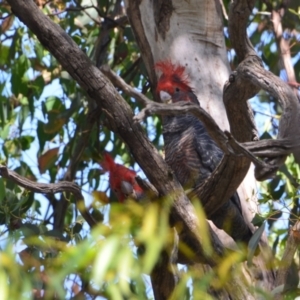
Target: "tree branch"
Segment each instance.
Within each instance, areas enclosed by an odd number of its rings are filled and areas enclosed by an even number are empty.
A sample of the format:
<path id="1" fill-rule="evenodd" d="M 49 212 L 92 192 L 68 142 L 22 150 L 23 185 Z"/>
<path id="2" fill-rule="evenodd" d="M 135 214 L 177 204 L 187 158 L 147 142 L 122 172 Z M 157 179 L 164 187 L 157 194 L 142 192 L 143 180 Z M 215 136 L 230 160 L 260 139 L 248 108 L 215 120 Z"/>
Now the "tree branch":
<path id="1" fill-rule="evenodd" d="M 224 87 L 224 99 L 232 134 L 238 141 L 247 142 L 253 140 L 253 130 L 255 127 L 252 115 L 248 107 L 247 100 L 255 95 L 261 89 L 265 90 L 278 100 L 283 110 L 279 124 L 278 139 L 289 143 L 295 140 L 295 145 L 289 145 L 291 151 L 296 157 L 300 156 L 299 139 L 300 141 L 300 128 L 298 125 L 300 118 L 300 110 L 299 101 L 289 86 L 272 73 L 263 69 L 260 58 L 256 54 L 246 32 L 247 21 L 249 17 L 255 1 L 245 1 L 233 1 L 230 7 L 230 12 L 229 27 L 230 37 L 239 59 L 241 62 Z M 273 175 L 276 171 L 285 161 L 286 154 L 281 154 L 266 161 L 275 168 L 273 173 L 266 169 L 256 169 L 255 175 L 258 180 L 263 180 Z M 241 122 L 241 115 L 244 119 Z"/>
<path id="2" fill-rule="evenodd" d="M 270 139 L 266 140 L 261 140 L 252 142 L 248 142 L 242 143 L 243 146 L 254 155 L 258 157 L 268 158 L 277 157 L 283 155 L 287 155 L 291 154 L 293 149 L 296 147 L 300 147 L 300 141 L 287 139 L 277 139 L 273 140 Z"/>
<path id="3" fill-rule="evenodd" d="M 264 1 L 268 8 L 271 12 L 271 24 L 273 25 L 273 29 L 276 39 L 277 48 L 280 49 L 280 53 L 279 57 L 281 66 L 280 67 L 285 69 L 287 77 L 287 82 L 297 82 L 294 69 L 291 58 L 290 44 L 288 39 L 284 38 L 283 33 L 282 19 L 284 16 L 285 12 L 288 8 L 288 1 L 282 1 L 281 6 L 277 10 L 273 9 L 272 3 L 268 1 Z M 297 96 L 297 92 L 295 89 L 295 93 Z"/>
<path id="4" fill-rule="evenodd" d="M 91 227 L 94 227 L 97 223 L 90 214 L 84 207 L 84 203 L 83 199 L 84 199 L 80 189 L 78 185 L 72 182 L 67 181 L 63 181 L 56 183 L 48 184 L 35 182 L 28 179 L 7 168 L 6 166 L 0 165 L 0 175 L 4 178 L 8 179 L 25 188 L 33 192 L 44 194 L 53 194 L 58 193 L 69 192 L 73 194 L 77 207 L 84 218 Z"/>

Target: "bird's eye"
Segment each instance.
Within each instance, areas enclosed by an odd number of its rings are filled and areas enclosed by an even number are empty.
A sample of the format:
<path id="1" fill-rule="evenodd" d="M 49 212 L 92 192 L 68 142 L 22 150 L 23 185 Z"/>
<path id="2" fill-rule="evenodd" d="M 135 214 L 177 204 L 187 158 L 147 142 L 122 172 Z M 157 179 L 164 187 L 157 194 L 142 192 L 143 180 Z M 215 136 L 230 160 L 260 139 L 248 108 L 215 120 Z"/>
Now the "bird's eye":
<path id="1" fill-rule="evenodd" d="M 179 92 L 180 90 L 177 86 L 175 89 L 176 92 Z"/>

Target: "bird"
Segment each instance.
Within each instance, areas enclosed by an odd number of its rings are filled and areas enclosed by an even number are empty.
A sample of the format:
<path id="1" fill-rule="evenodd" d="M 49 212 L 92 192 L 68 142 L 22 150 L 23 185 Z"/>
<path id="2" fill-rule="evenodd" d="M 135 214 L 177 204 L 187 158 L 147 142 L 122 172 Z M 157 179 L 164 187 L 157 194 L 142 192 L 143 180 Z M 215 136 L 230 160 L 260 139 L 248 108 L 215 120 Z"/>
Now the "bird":
<path id="1" fill-rule="evenodd" d="M 219 164 L 223 156 L 222 151 L 208 133 L 203 123 L 197 118 L 190 114 L 183 114 L 174 116 L 164 116 L 162 120 L 165 155 L 165 160 L 172 170 L 184 189 L 191 189 L 196 187 L 209 177 Z M 156 91 L 162 102 L 167 103 L 174 103 L 182 101 L 191 102 L 200 106 L 199 102 L 190 83 L 185 67 L 179 64 L 174 64 L 169 60 L 157 62 L 154 68 L 161 73 L 158 79 Z M 209 217 L 219 229 L 222 229 L 232 237 L 236 241 L 248 243 L 253 234 L 243 216 L 240 199 L 236 191 L 228 201 Z"/>
<path id="2" fill-rule="evenodd" d="M 115 162 L 113 158 L 106 152 L 103 154 L 103 159 L 100 164 L 104 171 L 109 172 L 109 184 L 111 189 L 115 194 L 119 202 L 122 203 L 128 198 L 132 198 L 136 200 L 140 198 L 144 194 L 142 187 L 137 183 L 136 178 L 137 175 L 135 171 Z"/>

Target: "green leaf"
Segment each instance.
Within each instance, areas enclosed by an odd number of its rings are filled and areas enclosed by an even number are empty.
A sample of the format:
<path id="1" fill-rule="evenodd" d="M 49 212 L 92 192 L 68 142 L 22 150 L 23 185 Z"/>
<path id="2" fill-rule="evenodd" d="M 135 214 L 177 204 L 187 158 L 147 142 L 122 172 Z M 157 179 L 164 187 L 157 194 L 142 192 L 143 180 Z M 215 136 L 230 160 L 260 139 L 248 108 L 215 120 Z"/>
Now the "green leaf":
<path id="1" fill-rule="evenodd" d="M 1 268 L 0 271 L 0 285 L 1 295 L 1 299 L 6 300 L 10 299 L 9 298 L 9 292 L 8 279 L 5 270 Z"/>
<path id="2" fill-rule="evenodd" d="M 100 286 L 102 285 L 106 274 L 111 264 L 115 261 L 116 257 L 116 254 L 119 249 L 119 239 L 116 235 L 111 237 L 107 238 L 102 246 L 99 250 L 94 263 L 93 267 L 92 276 L 92 280 L 97 284 Z"/>
<path id="3" fill-rule="evenodd" d="M 36 181 L 36 177 L 32 171 L 29 165 L 23 161 L 20 161 L 20 166 L 14 169 L 14 171 L 22 176 L 26 177 L 28 179 L 33 180 L 31 181 Z"/>
<path id="4" fill-rule="evenodd" d="M 0 54 L 1 52 L 0 59 L 0 65 L 2 66 L 7 65 L 9 54 L 10 47 L 7 46 L 2 43 L 0 45 Z"/>
<path id="5" fill-rule="evenodd" d="M 45 48 L 39 43 L 35 43 L 34 48 L 35 46 L 35 51 L 38 61 L 42 62 L 41 61 L 43 60 L 44 56 Z"/>
<path id="6" fill-rule="evenodd" d="M 28 93 L 28 78 L 27 80 L 24 76 L 25 74 L 28 70 L 30 66 L 29 62 L 25 55 L 21 55 L 15 62 L 11 69 L 12 73 L 11 80 L 11 87 L 12 93 L 16 96 L 20 95 L 18 94 L 27 95 Z"/>
<path id="7" fill-rule="evenodd" d="M 52 230 L 50 230 L 44 233 L 44 236 L 51 237 L 58 239 L 62 241 L 68 242 L 68 239 L 64 236 L 60 230 L 54 229 Z"/>
<path id="8" fill-rule="evenodd" d="M 266 218 L 256 213 L 254 217 L 251 222 L 254 226 L 261 226 L 265 220 Z"/>
<path id="9" fill-rule="evenodd" d="M 65 110 L 65 106 L 64 106 L 59 98 L 54 96 L 51 96 L 46 99 L 45 105 L 47 112 L 54 111 L 60 112 L 64 110 Z"/>
<path id="10" fill-rule="evenodd" d="M 23 214 L 27 212 L 32 205 L 34 201 L 34 193 L 25 191 L 25 195 L 23 194 L 20 199 L 18 203 L 13 211 L 15 211 L 15 209 L 18 209 L 18 211 L 13 214 L 18 217 L 22 217 Z"/>
<path id="11" fill-rule="evenodd" d="M 0 178 L 0 204 L 1 204 L 6 196 L 6 189 L 5 187 L 3 178 Z"/>
<path id="12" fill-rule="evenodd" d="M 44 128 L 45 124 L 44 122 L 38 121 L 37 129 L 37 133 L 39 144 L 40 150 L 38 151 L 42 152 L 44 151 L 44 147 L 46 143 L 46 142 L 50 141 L 55 137 L 56 133 L 50 133 L 52 134 L 45 132 Z"/>
<path id="13" fill-rule="evenodd" d="M 11 125 L 12 124 L 6 124 L 4 128 L 1 132 L 0 135 L 1 139 L 6 140 L 8 137 L 10 131 Z"/>
<path id="14" fill-rule="evenodd" d="M 276 192 L 274 189 L 270 189 L 270 193 L 273 199 L 275 200 L 279 200 L 281 198 L 285 191 L 286 184 L 285 183 L 281 185 L 280 186 L 278 190 L 277 188 Z"/>
<path id="15" fill-rule="evenodd" d="M 56 134 L 62 129 L 63 125 L 65 125 L 67 120 L 66 118 L 62 118 L 59 113 L 58 113 L 53 112 L 48 114 L 49 119 L 48 123 L 44 125 L 44 132 L 47 134 Z"/>
<path id="16" fill-rule="evenodd" d="M 34 140 L 34 138 L 35 137 L 27 135 L 29 136 L 22 136 L 18 139 L 21 145 L 21 149 L 24 150 L 28 150 L 31 146 L 31 144 Z"/>
<path id="17" fill-rule="evenodd" d="M 247 264 L 249 267 L 252 266 L 252 260 L 259 243 L 262 235 L 264 232 L 266 221 L 264 221 L 262 225 L 254 232 L 248 244 L 248 249 Z"/>
<path id="18" fill-rule="evenodd" d="M 29 223 L 26 223 L 22 225 L 20 229 L 23 233 L 25 237 L 29 237 L 39 235 L 40 233 L 39 227 L 37 225 Z"/>

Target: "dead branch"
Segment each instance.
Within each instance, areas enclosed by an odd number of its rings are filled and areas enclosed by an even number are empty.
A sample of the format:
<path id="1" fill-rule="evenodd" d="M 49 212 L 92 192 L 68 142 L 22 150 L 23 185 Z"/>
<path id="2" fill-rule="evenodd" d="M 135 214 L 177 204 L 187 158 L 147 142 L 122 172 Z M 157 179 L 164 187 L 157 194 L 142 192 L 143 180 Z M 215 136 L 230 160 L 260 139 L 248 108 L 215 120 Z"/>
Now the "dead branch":
<path id="1" fill-rule="evenodd" d="M 270 1 L 263 1 L 267 5 L 267 9 L 271 12 L 271 24 L 273 25 L 273 29 L 276 39 L 277 46 L 280 51 L 281 55 L 279 56 L 280 60 L 281 67 L 286 70 L 287 78 L 287 82 L 296 82 L 296 78 L 294 69 L 291 58 L 290 44 L 288 39 L 283 38 L 283 33 L 282 19 L 285 13 L 288 8 L 288 2 L 282 2 L 279 9 L 275 10 L 272 5 Z"/>

